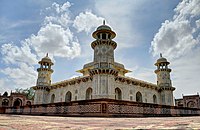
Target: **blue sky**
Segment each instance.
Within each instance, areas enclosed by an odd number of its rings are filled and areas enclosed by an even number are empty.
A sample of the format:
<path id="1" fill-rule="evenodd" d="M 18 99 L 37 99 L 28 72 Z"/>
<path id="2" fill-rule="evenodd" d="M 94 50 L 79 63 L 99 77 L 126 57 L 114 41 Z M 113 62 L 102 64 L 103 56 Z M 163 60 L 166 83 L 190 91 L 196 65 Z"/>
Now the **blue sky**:
<path id="1" fill-rule="evenodd" d="M 52 78 L 53 82 L 64 80 L 76 76 L 81 76 L 75 71 L 82 68 L 84 64 L 93 60 L 93 51 L 90 46 L 91 42 L 94 40 L 91 36 L 92 32 L 101 24 L 104 18 L 107 24 L 116 32 L 117 36 L 114 40 L 118 43 L 117 49 L 115 51 L 115 61 L 123 63 L 127 69 L 133 71 L 127 75 L 135 78 L 151 82 L 156 84 L 156 76 L 154 70 L 157 68 L 153 65 L 161 53 L 171 62 L 170 67 L 172 70 L 171 77 L 173 85 L 176 89 L 174 95 L 177 99 L 183 94 L 196 94 L 200 89 L 199 77 L 200 69 L 200 16 L 200 0 L 185 0 L 181 1 L 177 0 L 170 1 L 166 0 L 161 1 L 157 0 L 152 1 L 148 0 L 108 0 L 83 0 L 71 0 L 67 1 L 61 0 L 51 0 L 47 1 L 41 0 L 25 0 L 27 1 L 17 0 L 13 1 L 9 0 L 1 0 L 0 3 L 0 76 L 0 93 L 18 88 L 26 88 L 35 85 L 37 77 L 36 69 L 40 66 L 36 63 L 48 52 L 55 63 L 53 67 L 54 71 Z"/>

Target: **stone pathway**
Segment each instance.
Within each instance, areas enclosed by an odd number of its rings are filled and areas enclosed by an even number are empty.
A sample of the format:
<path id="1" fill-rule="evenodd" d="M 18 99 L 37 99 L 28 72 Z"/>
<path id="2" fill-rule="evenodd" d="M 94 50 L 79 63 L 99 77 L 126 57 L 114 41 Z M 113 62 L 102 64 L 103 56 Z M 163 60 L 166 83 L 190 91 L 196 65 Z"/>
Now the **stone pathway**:
<path id="1" fill-rule="evenodd" d="M 77 129 L 79 130 L 84 129 L 98 130 L 127 129 L 198 129 L 200 130 L 200 116 L 188 117 L 162 117 L 140 118 L 107 118 L 85 117 L 67 117 L 45 116 L 37 116 L 15 115 L 8 115 L 0 114 L 0 130 L 56 130 Z"/>

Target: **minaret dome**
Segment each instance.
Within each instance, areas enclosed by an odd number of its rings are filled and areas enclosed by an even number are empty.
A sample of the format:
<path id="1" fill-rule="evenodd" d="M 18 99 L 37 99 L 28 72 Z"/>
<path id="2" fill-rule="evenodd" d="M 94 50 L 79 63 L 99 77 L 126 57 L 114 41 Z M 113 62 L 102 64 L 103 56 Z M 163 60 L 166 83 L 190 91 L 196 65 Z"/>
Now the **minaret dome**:
<path id="1" fill-rule="evenodd" d="M 162 65 L 160 64 L 164 64 L 169 65 L 170 64 L 167 60 L 166 58 L 162 57 L 162 53 L 160 53 L 160 57 L 155 64 L 157 66 Z"/>
<path id="2" fill-rule="evenodd" d="M 38 62 L 39 64 L 48 63 L 49 65 L 53 65 L 53 63 L 49 57 L 48 56 L 48 52 L 44 58 L 42 58 L 42 60 Z"/>
<path id="3" fill-rule="evenodd" d="M 92 35 L 95 39 L 113 39 L 116 35 L 117 34 L 113 31 L 112 31 L 111 27 L 110 27 L 107 25 L 105 25 L 105 19 L 103 22 L 103 25 L 99 26 L 96 30 Z"/>

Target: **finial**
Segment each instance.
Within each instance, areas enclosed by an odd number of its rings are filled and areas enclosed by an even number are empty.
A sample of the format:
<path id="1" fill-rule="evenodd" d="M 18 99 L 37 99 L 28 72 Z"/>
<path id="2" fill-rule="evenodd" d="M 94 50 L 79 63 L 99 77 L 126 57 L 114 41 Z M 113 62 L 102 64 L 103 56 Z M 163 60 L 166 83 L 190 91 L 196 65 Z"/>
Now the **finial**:
<path id="1" fill-rule="evenodd" d="M 162 53 L 160 53 L 160 57 L 162 57 Z"/>
<path id="2" fill-rule="evenodd" d="M 105 25 L 105 20 L 103 20 L 103 25 Z"/>
<path id="3" fill-rule="evenodd" d="M 46 57 L 48 57 L 48 53 L 47 52 Z"/>

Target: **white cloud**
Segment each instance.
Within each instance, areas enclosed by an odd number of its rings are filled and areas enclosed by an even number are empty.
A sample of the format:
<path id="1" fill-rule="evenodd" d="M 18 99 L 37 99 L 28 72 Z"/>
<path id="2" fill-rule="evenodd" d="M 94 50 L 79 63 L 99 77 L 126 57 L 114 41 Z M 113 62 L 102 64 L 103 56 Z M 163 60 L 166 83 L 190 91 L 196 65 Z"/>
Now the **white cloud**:
<path id="1" fill-rule="evenodd" d="M 103 19 L 102 17 L 98 17 L 90 11 L 84 11 L 86 12 L 82 12 L 75 18 L 73 26 L 77 29 L 78 32 L 85 31 L 87 33 L 89 33 L 93 28 L 98 26 L 102 24 Z"/>
<path id="2" fill-rule="evenodd" d="M 149 68 L 146 68 L 137 66 L 133 68 L 130 70 L 134 72 L 132 72 L 127 74 L 127 76 L 136 78 L 137 79 L 149 82 L 155 84 L 156 84 L 156 74 L 155 74 L 153 69 Z"/>
<path id="3" fill-rule="evenodd" d="M 200 33 L 199 24 L 200 8 L 199 10 L 200 4 L 200 0 L 182 0 L 177 6 L 174 10 L 175 14 L 172 20 L 167 20 L 163 23 L 158 32 L 154 37 L 153 41 L 151 43 L 151 51 L 154 56 L 158 55 L 160 52 L 164 54 L 164 56 L 170 59 L 172 71 L 172 83 L 176 88 L 175 97 L 181 97 L 181 94 L 196 94 L 196 92 L 199 92 L 199 88 L 200 84 L 197 82 L 199 77 L 200 68 L 199 63 L 200 65 Z"/>
<path id="4" fill-rule="evenodd" d="M 81 48 L 77 37 L 75 37 L 70 28 L 72 25 L 69 8 L 72 5 L 68 2 L 60 5 L 56 3 L 53 3 L 52 6 L 46 9 L 46 12 L 44 12 L 44 21 L 41 27 L 36 34 L 32 34 L 31 36 L 24 40 L 20 41 L 20 45 L 16 45 L 12 43 L 3 44 L 1 47 L 1 51 L 3 62 L 7 63 L 11 67 L 2 68 L 0 71 L 5 77 L 1 78 L 0 85 L 2 85 L 0 91 L 4 91 L 4 87 L 7 90 L 13 89 L 17 87 L 24 88 L 30 87 L 36 83 L 37 73 L 34 68 L 34 65 L 48 52 L 52 57 L 57 57 L 72 58 L 80 56 Z"/>
<path id="5" fill-rule="evenodd" d="M 198 21 L 196 17 L 200 17 L 200 12 L 199 8 L 200 4 L 199 0 L 192 0 L 194 1 L 188 0 L 183 0 L 183 1 L 179 3 L 175 9 L 175 14 L 172 21 L 167 20 L 163 23 L 157 34 L 155 35 L 153 40 L 151 43 L 151 50 L 154 56 L 160 53 L 161 52 L 165 55 L 172 59 L 177 58 L 185 54 L 193 49 L 199 42 L 198 38 L 194 36 L 194 33 L 198 32 L 200 30 L 193 25 L 193 22 Z"/>
<path id="6" fill-rule="evenodd" d="M 199 0 L 182 0 L 184 1 L 180 2 L 174 10 L 176 13 L 174 16 L 174 19 L 177 19 L 182 20 L 195 17 L 199 15 L 200 13 L 200 8 L 199 10 L 200 2 Z"/>
<path id="7" fill-rule="evenodd" d="M 64 27 L 67 27 L 70 22 L 70 16 L 69 18 L 68 14 L 62 14 L 62 15 L 58 17 L 59 16 L 46 16 L 45 19 L 44 23 L 47 24 L 52 23 L 60 25 Z"/>
<path id="8" fill-rule="evenodd" d="M 196 24 L 197 28 L 200 28 L 200 19 L 196 21 Z"/>
<path id="9" fill-rule="evenodd" d="M 16 87 L 14 83 L 10 80 L 6 78 L 1 78 L 0 81 L 0 94 L 2 95 L 5 93 L 3 92 L 8 92 L 8 95 L 11 90 L 14 90 L 15 86 Z"/>
<path id="10" fill-rule="evenodd" d="M 193 51 L 189 52 L 189 54 L 184 57 L 174 60 L 171 62 L 172 74 L 172 82 L 176 88 L 176 89 L 175 93 L 176 97 L 181 97 L 181 94 L 195 94 L 198 92 L 200 92 L 200 88 L 199 90 L 200 85 L 198 81 L 199 81 L 199 77 L 200 67 L 199 68 L 200 60 L 200 48 L 198 48 Z"/>
<path id="11" fill-rule="evenodd" d="M 117 32 L 116 41 L 121 44 L 119 44 L 119 48 L 117 49 L 128 48 L 133 47 L 138 45 L 142 43 L 142 37 L 139 33 L 134 27 L 134 21 L 129 20 L 131 19 L 135 19 L 137 15 L 138 18 L 138 16 L 137 11 L 141 8 L 142 4 L 146 2 L 145 1 L 141 1 L 125 0 L 127 1 L 121 0 L 117 0 L 119 1 L 113 0 L 98 0 L 100 1 L 95 1 L 95 5 L 96 11 L 106 19 L 106 22 L 110 24 L 112 29 L 116 32 Z"/>
<path id="12" fill-rule="evenodd" d="M 58 14 L 62 13 L 67 11 L 69 7 L 71 7 L 72 4 L 71 3 L 67 1 L 67 2 L 61 5 L 60 5 L 55 2 L 53 3 L 51 7 L 46 8 L 46 10 L 52 11 L 57 13 Z"/>
<path id="13" fill-rule="evenodd" d="M 30 46 L 26 43 L 22 42 L 22 46 L 20 47 L 10 44 L 12 43 L 4 44 L 2 45 L 1 50 L 1 54 L 4 56 L 3 59 L 8 65 L 8 63 L 15 64 L 21 62 L 27 63 L 30 64 L 36 64 L 38 60 L 36 59 L 36 55 L 31 52 L 31 50 Z"/>
<path id="14" fill-rule="evenodd" d="M 9 80 L 14 83 L 14 87 L 27 88 L 33 86 L 31 85 L 35 85 L 36 81 L 37 72 L 33 69 L 35 68 L 24 63 L 20 63 L 19 66 L 20 67 L 14 68 L 8 67 L 3 70 L 0 71 L 0 72 L 4 74 L 9 78 L 6 80 Z"/>
<path id="15" fill-rule="evenodd" d="M 63 27 L 68 27 L 71 21 L 70 22 L 70 17 L 69 12 L 70 14 L 69 8 L 71 7 L 71 3 L 67 2 L 62 5 L 60 5 L 54 2 L 51 7 L 46 8 L 46 12 L 45 10 L 44 15 L 46 15 L 44 21 L 44 25 L 51 23 L 61 25 Z"/>
<path id="16" fill-rule="evenodd" d="M 158 33 L 155 36 L 152 42 L 152 51 L 154 55 L 154 56 L 160 53 L 162 53 L 167 56 L 171 59 L 174 58 L 176 58 L 183 55 L 192 50 L 192 48 L 194 48 L 198 42 L 198 40 L 193 37 L 192 32 L 193 34 L 193 29 L 190 25 L 189 21 L 185 20 L 186 21 L 179 21 L 175 20 L 177 21 L 165 21 L 165 23 L 163 23 L 161 28 L 160 28 Z"/>
<path id="17" fill-rule="evenodd" d="M 73 34 L 69 29 L 68 27 L 67 29 L 60 27 L 62 26 L 50 23 L 40 29 L 37 35 L 33 35 L 28 39 L 26 39 L 26 42 L 30 44 L 39 55 L 43 55 L 48 52 L 55 56 L 60 57 L 68 57 L 73 58 L 80 55 L 80 50 L 81 52 L 80 46 L 77 39 L 73 36 Z"/>

